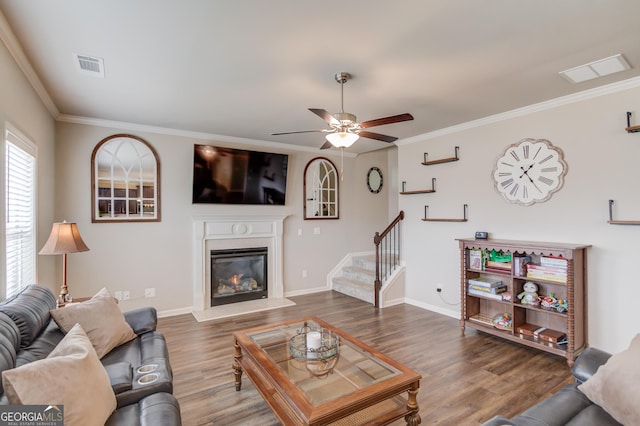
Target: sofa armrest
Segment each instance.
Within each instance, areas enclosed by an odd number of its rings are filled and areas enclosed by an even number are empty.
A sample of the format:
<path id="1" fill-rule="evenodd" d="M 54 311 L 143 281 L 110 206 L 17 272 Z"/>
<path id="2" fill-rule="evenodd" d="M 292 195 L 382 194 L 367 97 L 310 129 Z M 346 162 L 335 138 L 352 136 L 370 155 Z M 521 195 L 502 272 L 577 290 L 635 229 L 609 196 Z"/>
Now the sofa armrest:
<path id="1" fill-rule="evenodd" d="M 594 375 L 600 366 L 606 363 L 606 362 L 611 356 L 611 354 L 595 348 L 586 348 L 575 361 L 572 371 L 573 376 L 575 377 L 578 383 L 583 383 Z"/>
<path id="2" fill-rule="evenodd" d="M 155 308 L 151 307 L 146 307 L 128 311 L 123 313 L 126 321 L 137 335 L 139 335 L 156 330 L 157 322 L 157 312 Z"/>
<path id="3" fill-rule="evenodd" d="M 132 368 L 130 362 L 119 362 L 103 366 L 107 372 L 114 394 L 118 394 L 132 389 Z"/>
<path id="4" fill-rule="evenodd" d="M 516 426 L 516 423 L 502 416 L 495 416 L 484 423 L 480 426 Z"/>

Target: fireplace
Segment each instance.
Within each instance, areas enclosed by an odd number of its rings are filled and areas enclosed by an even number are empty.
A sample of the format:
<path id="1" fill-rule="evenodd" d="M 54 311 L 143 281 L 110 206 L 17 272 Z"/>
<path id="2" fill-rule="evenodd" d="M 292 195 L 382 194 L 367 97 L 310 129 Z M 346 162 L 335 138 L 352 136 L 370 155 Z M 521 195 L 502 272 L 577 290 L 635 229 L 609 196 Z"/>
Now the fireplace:
<path id="1" fill-rule="evenodd" d="M 284 261 L 283 244 L 283 227 L 286 215 L 235 215 L 200 215 L 192 217 L 193 231 L 193 303 L 192 312 L 197 321 L 205 321 L 296 305 L 284 297 L 283 266 Z M 266 273 L 268 286 L 266 298 L 222 305 L 212 305 L 211 250 L 239 250 L 266 246 L 268 252 Z"/>
<path id="2" fill-rule="evenodd" d="M 216 306 L 252 300 L 268 298 L 268 283 L 267 262 L 268 247 L 257 247 L 255 248 L 245 248 L 218 250 L 211 250 L 211 306 Z"/>

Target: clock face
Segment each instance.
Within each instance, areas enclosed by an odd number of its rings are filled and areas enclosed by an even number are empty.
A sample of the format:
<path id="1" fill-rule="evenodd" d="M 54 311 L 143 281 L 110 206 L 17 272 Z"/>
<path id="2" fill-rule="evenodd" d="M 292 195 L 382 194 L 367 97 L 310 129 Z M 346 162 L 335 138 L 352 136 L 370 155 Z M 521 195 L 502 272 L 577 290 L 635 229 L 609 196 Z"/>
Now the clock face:
<path id="1" fill-rule="evenodd" d="M 498 192 L 502 194 L 508 201 L 527 206 L 548 200 L 554 192 L 558 191 L 562 187 L 564 177 L 567 171 L 567 167 L 561 150 L 552 146 L 549 141 L 542 139 L 524 139 L 519 142 L 508 147 L 502 156 L 497 159 L 493 175 L 495 186 Z"/>

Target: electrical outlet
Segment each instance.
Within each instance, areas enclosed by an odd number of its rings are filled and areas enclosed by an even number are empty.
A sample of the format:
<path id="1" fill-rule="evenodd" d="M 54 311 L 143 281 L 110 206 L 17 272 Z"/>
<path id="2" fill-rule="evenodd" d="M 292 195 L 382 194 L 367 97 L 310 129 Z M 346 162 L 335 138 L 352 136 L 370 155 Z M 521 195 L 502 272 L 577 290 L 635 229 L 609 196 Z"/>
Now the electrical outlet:
<path id="1" fill-rule="evenodd" d="M 126 290 L 122 292 L 122 300 L 129 300 L 130 298 L 130 292 L 127 290 Z"/>
<path id="2" fill-rule="evenodd" d="M 305 268 L 303 271 L 302 269 L 302 277 L 305 278 L 307 277 L 308 272 Z"/>
<path id="3" fill-rule="evenodd" d="M 122 291 L 115 291 L 114 294 L 114 296 L 118 301 L 123 300 L 123 296 Z"/>
<path id="4" fill-rule="evenodd" d="M 320 227 L 314 227 L 314 231 L 313 229 L 314 235 L 319 235 L 320 233 Z"/>
<path id="5" fill-rule="evenodd" d="M 155 288 L 146 288 L 145 291 L 145 298 L 151 298 L 155 297 Z"/>

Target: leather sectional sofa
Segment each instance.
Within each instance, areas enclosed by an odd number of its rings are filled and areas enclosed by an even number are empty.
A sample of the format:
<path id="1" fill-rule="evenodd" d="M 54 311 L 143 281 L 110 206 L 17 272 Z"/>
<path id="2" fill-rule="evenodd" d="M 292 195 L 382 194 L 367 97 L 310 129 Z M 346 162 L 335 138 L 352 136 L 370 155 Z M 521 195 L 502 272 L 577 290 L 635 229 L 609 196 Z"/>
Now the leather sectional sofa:
<path id="1" fill-rule="evenodd" d="M 108 378 L 115 397 L 114 409 L 109 407 L 107 425 L 181 425 L 179 404 L 173 395 L 172 373 L 164 336 L 156 330 L 157 316 L 154 308 L 143 308 L 124 313 L 124 319 L 135 334 L 131 340 L 112 349 L 100 359 Z M 46 359 L 66 335 L 52 318 L 50 311 L 56 308 L 56 299 L 50 290 L 31 284 L 18 294 L 0 304 L 0 373 Z M 0 396 L 0 404 L 10 405 L 5 374 Z M 96 404 L 87 396 L 86 400 L 73 401 L 73 404 Z M 65 407 L 65 424 L 67 416 Z"/>
<path id="2" fill-rule="evenodd" d="M 497 416 L 484 423 L 482 426 L 506 426 L 510 425 L 525 426 L 559 426 L 564 425 L 587 426 L 620 426 L 621 424 L 599 405 L 591 401 L 578 387 L 583 383 L 592 378 L 599 368 L 606 364 L 612 355 L 594 348 L 587 348 L 576 360 L 572 369 L 572 373 L 576 380 L 575 383 L 568 384 L 552 396 L 533 406 L 511 420 L 501 416 Z"/>

